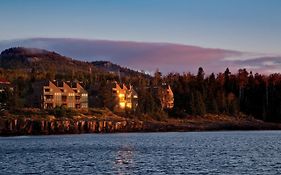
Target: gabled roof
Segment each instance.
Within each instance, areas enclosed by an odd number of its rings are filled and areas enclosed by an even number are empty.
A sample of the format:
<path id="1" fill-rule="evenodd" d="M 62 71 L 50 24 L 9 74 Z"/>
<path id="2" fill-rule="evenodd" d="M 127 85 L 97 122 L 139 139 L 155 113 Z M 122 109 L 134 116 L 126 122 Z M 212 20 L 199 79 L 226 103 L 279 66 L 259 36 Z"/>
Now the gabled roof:
<path id="1" fill-rule="evenodd" d="M 53 89 L 55 93 L 56 92 L 62 92 L 60 90 L 53 82 L 49 81 L 48 80 L 48 84 L 45 86 L 47 86 Z"/>
<path id="2" fill-rule="evenodd" d="M 123 90 L 128 90 L 128 89 L 124 83 L 123 86 Z"/>
<path id="3" fill-rule="evenodd" d="M 0 84 L 9 84 L 11 83 L 7 80 L 3 78 L 0 78 Z"/>
<path id="4" fill-rule="evenodd" d="M 114 83 L 115 87 L 113 87 L 117 90 L 121 90 L 122 89 L 116 81 Z"/>
<path id="5" fill-rule="evenodd" d="M 78 83 L 76 83 L 76 86 L 77 90 L 78 90 L 82 93 L 87 93 L 87 91 Z"/>
<path id="6" fill-rule="evenodd" d="M 171 88 L 169 84 L 168 87 L 167 91 L 170 91 L 168 92 L 173 93 Z"/>
<path id="7" fill-rule="evenodd" d="M 63 82 L 63 87 L 62 88 L 68 92 L 66 93 L 75 93 L 75 92 L 67 83 Z"/>

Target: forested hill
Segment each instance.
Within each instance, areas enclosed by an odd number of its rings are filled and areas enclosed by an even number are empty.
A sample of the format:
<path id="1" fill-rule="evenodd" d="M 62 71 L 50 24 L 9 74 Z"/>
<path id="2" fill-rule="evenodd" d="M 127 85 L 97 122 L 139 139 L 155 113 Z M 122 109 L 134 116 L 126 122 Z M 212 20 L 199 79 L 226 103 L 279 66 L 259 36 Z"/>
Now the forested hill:
<path id="1" fill-rule="evenodd" d="M 108 92 L 107 83 L 112 80 L 119 81 L 123 84 L 132 84 L 138 94 L 139 100 L 137 112 L 141 115 L 148 114 L 158 119 L 169 114 L 169 116 L 185 118 L 190 115 L 195 116 L 203 116 L 206 114 L 226 114 L 232 116 L 239 116 L 242 114 L 267 121 L 277 122 L 281 122 L 281 74 L 262 75 L 258 73 L 254 74 L 243 68 L 232 74 L 228 68 L 223 72 L 216 74 L 206 75 L 203 68 L 199 68 L 196 75 L 189 73 L 172 73 L 165 75 L 158 71 L 152 76 L 118 66 L 109 62 L 87 62 L 79 61 L 66 57 L 60 55 L 56 53 L 38 49 L 12 48 L 2 52 L 0 56 L 0 78 L 5 78 L 12 82 L 15 90 L 13 97 L 15 98 L 13 107 L 27 107 L 28 97 L 33 90 L 32 83 L 39 80 L 52 80 L 56 79 L 68 81 L 71 80 L 83 82 L 88 93 L 89 91 L 90 107 L 105 107 L 111 104 L 111 96 Z M 160 87 L 164 83 L 169 84 L 174 94 L 174 108 L 170 111 L 164 111 L 159 100 L 159 96 L 150 90 L 156 87 Z"/>
<path id="2" fill-rule="evenodd" d="M 93 61 L 92 64 L 96 67 L 102 70 L 107 71 L 113 73 L 120 74 L 122 76 L 127 76 L 129 75 L 134 76 L 145 75 L 146 77 L 150 77 L 149 75 L 142 72 L 137 71 L 130 69 L 126 67 L 122 67 L 119 65 L 112 63 L 108 61 Z"/>
<path id="3" fill-rule="evenodd" d="M 30 69 L 34 69 L 37 71 L 49 71 L 49 70 L 61 72 L 68 72 L 73 70 L 80 71 L 84 72 L 89 70 L 89 68 L 93 68 L 95 67 L 91 64 L 86 62 L 78 61 L 75 60 L 71 58 L 66 57 L 54 52 L 52 52 L 45 50 L 33 48 L 28 48 L 16 47 L 18 48 L 13 48 L 7 49 L 2 52 L 0 56 L 0 64 L 1 68 L 8 69 L 26 69 L 26 70 Z"/>
<path id="4" fill-rule="evenodd" d="M 0 56 L 0 68 L 5 69 L 21 71 L 28 72 L 43 72 L 53 74 L 53 76 L 63 74 L 63 75 L 84 74 L 89 74 L 90 72 L 93 74 L 112 74 L 119 77 L 119 71 L 121 76 L 148 76 L 144 74 L 127 68 L 125 68 L 107 61 L 102 61 L 88 62 L 80 61 L 67 57 L 61 55 L 57 53 L 41 49 L 33 48 L 13 47 L 15 48 L 10 48 L 3 51 Z"/>

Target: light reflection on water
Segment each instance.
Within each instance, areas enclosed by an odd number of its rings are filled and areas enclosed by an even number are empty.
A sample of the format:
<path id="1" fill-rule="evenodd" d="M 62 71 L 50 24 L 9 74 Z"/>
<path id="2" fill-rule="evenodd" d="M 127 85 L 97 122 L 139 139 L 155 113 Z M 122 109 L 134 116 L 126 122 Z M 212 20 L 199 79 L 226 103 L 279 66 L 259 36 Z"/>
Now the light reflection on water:
<path id="1" fill-rule="evenodd" d="M 133 158 L 133 152 L 134 154 L 132 147 L 124 145 L 123 145 L 119 151 L 117 152 L 115 162 L 113 169 L 116 169 L 119 175 L 122 175 L 129 170 L 132 169 L 133 165 L 134 165 Z"/>
<path id="2" fill-rule="evenodd" d="M 113 134 L 96 134 L 74 135 L 50 136 L 6 137 L 0 137 L 0 174 L 117 174 L 121 175 L 130 174 L 281 174 L 281 131 L 253 131 L 251 132 L 203 132 L 169 133 L 147 133 Z"/>

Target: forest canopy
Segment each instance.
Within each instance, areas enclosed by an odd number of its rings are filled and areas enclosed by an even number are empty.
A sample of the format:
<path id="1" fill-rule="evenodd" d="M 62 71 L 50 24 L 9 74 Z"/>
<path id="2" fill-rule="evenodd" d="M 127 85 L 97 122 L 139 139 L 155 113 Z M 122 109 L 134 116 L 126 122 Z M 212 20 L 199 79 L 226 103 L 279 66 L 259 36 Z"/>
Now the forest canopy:
<path id="1" fill-rule="evenodd" d="M 159 117 L 166 116 L 181 118 L 191 116 L 201 116 L 208 113 L 215 114 L 227 114 L 231 116 L 235 116 L 242 113 L 266 121 L 281 122 L 281 74 L 262 75 L 257 73 L 255 74 L 244 69 L 239 69 L 238 72 L 232 73 L 227 67 L 224 72 L 216 74 L 205 75 L 203 67 L 200 67 L 197 74 L 187 73 L 172 73 L 164 75 L 157 70 L 154 75 L 148 75 L 137 71 L 131 70 L 109 62 L 87 62 L 79 61 L 60 55 L 56 53 L 38 49 L 16 48 L 11 48 L 2 52 L 0 56 L 0 78 L 4 78 L 10 81 L 14 87 L 12 98 L 7 98 L 7 94 L 2 94 L 0 97 L 13 101 L 7 104 L 13 104 L 13 108 L 29 107 L 27 102 L 29 94 L 33 92 L 32 83 L 42 80 L 53 80 L 55 79 L 67 81 L 69 80 L 82 82 L 89 94 L 90 107 L 103 107 L 107 105 L 109 95 L 106 86 L 108 82 L 115 81 L 133 85 L 139 96 L 139 104 L 137 112 L 135 115 L 148 114 Z M 152 92 L 153 88 L 161 85 L 163 83 L 169 84 L 174 94 L 174 108 L 171 110 L 163 110 L 156 94 Z"/>

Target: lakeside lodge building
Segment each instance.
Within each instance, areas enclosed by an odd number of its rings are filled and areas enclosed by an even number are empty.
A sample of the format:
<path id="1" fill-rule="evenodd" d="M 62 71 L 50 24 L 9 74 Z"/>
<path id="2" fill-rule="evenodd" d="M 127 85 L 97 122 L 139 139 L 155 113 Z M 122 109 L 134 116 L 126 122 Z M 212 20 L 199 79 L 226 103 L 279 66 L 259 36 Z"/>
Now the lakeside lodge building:
<path id="1" fill-rule="evenodd" d="M 126 110 L 131 111 L 135 111 L 138 105 L 138 95 L 131 85 L 130 85 L 128 89 L 124 83 L 121 87 L 117 82 L 114 82 L 114 85 L 112 89 L 112 95 L 114 99 L 115 103 L 113 110 L 118 112 L 122 112 Z"/>
<path id="2" fill-rule="evenodd" d="M 68 108 L 79 109 L 88 109 L 88 92 L 77 82 L 67 83 L 63 81 L 61 82 L 57 81 L 51 82 L 53 81 L 43 81 L 45 82 L 40 82 L 36 83 L 33 85 L 34 91 L 34 105 L 40 107 L 44 109 L 51 109 L 56 107 L 57 106 L 64 106 Z"/>
<path id="3" fill-rule="evenodd" d="M 52 109 L 56 107 L 64 106 L 68 108 L 77 109 L 88 109 L 88 93 L 83 87 L 80 83 L 76 82 L 52 81 L 43 81 L 39 82 L 32 83 L 33 90 L 33 94 L 30 100 L 31 106 L 40 108 L 45 109 Z M 115 81 L 110 83 L 110 87 L 111 95 L 111 99 L 110 103 L 108 107 L 116 112 L 136 111 L 138 104 L 138 95 L 132 85 L 127 86 L 124 84 L 119 84 Z M 172 90 L 170 86 L 164 83 L 161 87 L 153 87 L 155 95 L 160 99 L 162 109 L 172 109 L 174 106 L 174 95 Z"/>

